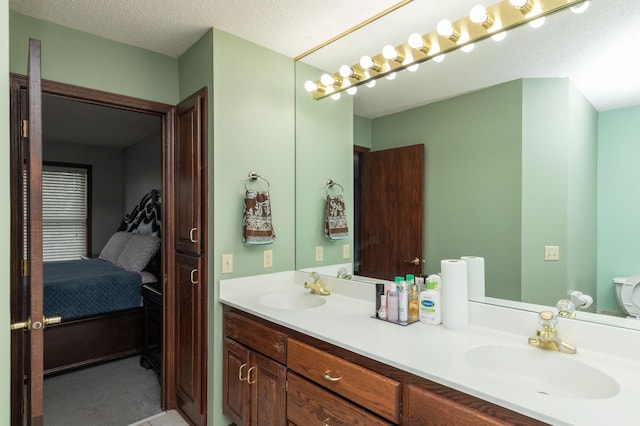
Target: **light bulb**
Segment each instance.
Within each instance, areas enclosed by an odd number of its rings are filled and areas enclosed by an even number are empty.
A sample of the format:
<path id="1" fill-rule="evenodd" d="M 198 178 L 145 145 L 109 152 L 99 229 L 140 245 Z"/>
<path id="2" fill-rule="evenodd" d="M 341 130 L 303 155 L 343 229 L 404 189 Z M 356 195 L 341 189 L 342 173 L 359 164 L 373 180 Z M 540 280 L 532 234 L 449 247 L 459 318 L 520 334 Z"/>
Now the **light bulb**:
<path id="1" fill-rule="evenodd" d="M 487 12 L 486 8 L 481 5 L 475 5 L 470 11 L 469 17 L 471 21 L 488 29 L 493 24 L 494 20 Z"/>
<path id="2" fill-rule="evenodd" d="M 581 3 L 570 8 L 573 13 L 578 14 L 585 12 L 589 7 L 590 4 L 590 0 L 586 0 Z"/>
<path id="3" fill-rule="evenodd" d="M 406 68 L 407 70 L 411 72 L 415 72 L 419 68 L 419 64 L 417 63 L 412 65 L 411 65 Z"/>
<path id="4" fill-rule="evenodd" d="M 389 80 L 393 80 L 395 79 L 397 74 L 395 73 L 397 72 L 393 72 L 389 74 L 384 77 Z"/>
<path id="5" fill-rule="evenodd" d="M 317 84 L 314 82 L 310 80 L 309 80 L 304 83 L 304 87 L 306 91 L 311 92 L 316 91 L 318 88 Z"/>
<path id="6" fill-rule="evenodd" d="M 544 25 L 545 21 L 546 21 L 546 17 L 543 16 L 543 17 L 538 18 L 529 22 L 530 27 L 534 28 L 535 29 L 539 28 Z"/>
<path id="7" fill-rule="evenodd" d="M 397 52 L 393 45 L 387 45 L 382 49 L 382 54 L 385 59 L 392 60 L 397 58 Z"/>
<path id="8" fill-rule="evenodd" d="M 448 19 L 444 19 L 439 22 L 437 26 L 437 30 L 438 34 L 442 36 L 447 38 L 453 42 L 457 42 L 460 37 L 460 33 L 454 29 L 453 25 L 452 25 L 451 21 L 447 20 Z"/>
<path id="9" fill-rule="evenodd" d="M 336 91 L 335 90 L 333 86 L 325 86 L 325 87 L 324 91 L 327 95 L 332 93 Z"/>
<path id="10" fill-rule="evenodd" d="M 331 98 L 331 99 L 335 100 L 339 100 L 341 96 L 341 93 L 337 92 L 338 93 L 335 93 L 330 96 Z"/>
<path id="11" fill-rule="evenodd" d="M 408 41 L 409 46 L 414 49 L 421 50 L 425 49 L 425 47 L 427 51 L 429 49 L 427 48 L 424 39 L 419 33 L 414 33 L 409 36 Z"/>
<path id="12" fill-rule="evenodd" d="M 491 36 L 492 39 L 497 42 L 501 41 L 505 39 L 507 34 L 506 31 L 502 31 L 500 32 L 495 34 Z"/>
<path id="13" fill-rule="evenodd" d="M 442 19 L 437 25 L 437 31 L 439 35 L 449 38 L 450 37 L 454 34 L 454 30 L 452 24 L 449 20 L 445 19 Z"/>
<path id="14" fill-rule="evenodd" d="M 365 83 L 366 86 L 370 88 L 371 88 L 375 87 L 376 83 L 376 80 L 370 80 L 369 82 Z"/>
<path id="15" fill-rule="evenodd" d="M 471 44 L 464 45 L 461 49 L 463 52 L 468 53 L 474 50 L 475 44 L 473 43 L 469 43 Z"/>
<path id="16" fill-rule="evenodd" d="M 442 62 L 445 58 L 445 54 L 441 54 L 432 58 L 433 60 L 434 61 L 438 63 Z"/>
<path id="17" fill-rule="evenodd" d="M 375 64 L 372 58 L 368 56 L 363 56 L 360 60 L 360 66 L 365 69 L 369 69 L 373 68 Z"/>
<path id="18" fill-rule="evenodd" d="M 325 74 L 327 73 L 323 74 L 322 75 L 320 79 L 321 83 L 326 86 L 330 86 L 334 84 L 335 82 L 334 77 L 329 74 Z"/>
<path id="19" fill-rule="evenodd" d="M 526 14 L 533 8 L 533 1 L 531 0 L 509 0 L 510 4 L 521 11 L 521 13 Z"/>
<path id="20" fill-rule="evenodd" d="M 355 86 L 353 86 L 349 88 L 345 91 L 350 95 L 355 95 L 357 92 L 357 87 Z"/>
<path id="21" fill-rule="evenodd" d="M 352 68 L 347 65 L 344 65 L 339 68 L 339 73 L 343 78 L 347 78 L 352 76 L 353 74 L 354 73 Z"/>

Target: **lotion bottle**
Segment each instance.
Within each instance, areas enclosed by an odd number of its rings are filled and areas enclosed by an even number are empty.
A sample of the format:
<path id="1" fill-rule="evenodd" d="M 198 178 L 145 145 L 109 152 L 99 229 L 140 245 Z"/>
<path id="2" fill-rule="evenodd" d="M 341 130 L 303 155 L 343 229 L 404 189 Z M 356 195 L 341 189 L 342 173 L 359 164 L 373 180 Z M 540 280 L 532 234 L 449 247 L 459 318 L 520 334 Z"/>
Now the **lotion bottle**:
<path id="1" fill-rule="evenodd" d="M 442 320 L 441 309 L 441 296 L 439 291 L 434 288 L 438 284 L 434 281 L 427 281 L 427 290 L 420 293 L 419 318 L 421 322 L 434 325 L 440 324 Z"/>
<path id="2" fill-rule="evenodd" d="M 380 297 L 380 308 L 377 313 L 378 313 L 378 318 L 383 320 L 387 320 L 387 295 L 383 294 Z"/>
<path id="3" fill-rule="evenodd" d="M 398 305 L 398 313 L 399 319 L 398 317 L 399 322 L 404 323 L 408 322 L 409 298 L 409 294 L 406 288 L 406 282 L 402 282 L 399 290 Z"/>

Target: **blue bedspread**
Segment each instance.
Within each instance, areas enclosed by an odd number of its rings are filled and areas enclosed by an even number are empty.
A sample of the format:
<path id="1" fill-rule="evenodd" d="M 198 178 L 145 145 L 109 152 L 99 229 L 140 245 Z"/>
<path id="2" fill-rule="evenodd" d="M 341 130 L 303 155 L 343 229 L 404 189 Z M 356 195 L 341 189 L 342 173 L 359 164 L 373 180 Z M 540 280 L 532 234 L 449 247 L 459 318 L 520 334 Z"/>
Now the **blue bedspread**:
<path id="1" fill-rule="evenodd" d="M 43 289 L 44 301 L 43 307 L 45 316 L 60 315 L 63 320 L 101 313 L 137 307 L 141 305 L 141 275 L 135 272 L 129 272 L 106 261 L 98 259 L 82 259 L 80 260 L 44 262 L 44 285 Z"/>

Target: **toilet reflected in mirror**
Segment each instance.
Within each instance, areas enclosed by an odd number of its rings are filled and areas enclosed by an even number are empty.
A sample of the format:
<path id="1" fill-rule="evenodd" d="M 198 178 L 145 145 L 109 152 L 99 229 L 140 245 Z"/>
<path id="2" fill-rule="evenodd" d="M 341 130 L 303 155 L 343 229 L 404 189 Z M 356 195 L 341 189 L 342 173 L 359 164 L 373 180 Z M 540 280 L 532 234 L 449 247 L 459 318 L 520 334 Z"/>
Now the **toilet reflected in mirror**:
<path id="1" fill-rule="evenodd" d="M 628 318 L 632 318 L 640 320 L 640 274 L 636 274 L 630 277 L 618 277 L 614 278 L 614 283 L 616 291 L 616 297 L 621 310 L 628 315 Z"/>

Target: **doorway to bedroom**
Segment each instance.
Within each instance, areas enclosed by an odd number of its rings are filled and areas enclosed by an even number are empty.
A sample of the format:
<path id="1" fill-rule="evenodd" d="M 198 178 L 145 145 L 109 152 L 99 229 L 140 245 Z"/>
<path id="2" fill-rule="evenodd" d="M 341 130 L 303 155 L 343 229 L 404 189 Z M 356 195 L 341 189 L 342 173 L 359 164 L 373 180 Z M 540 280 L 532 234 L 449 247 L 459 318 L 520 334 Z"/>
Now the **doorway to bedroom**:
<path id="1" fill-rule="evenodd" d="M 163 384 L 173 373 L 172 366 L 160 363 L 164 335 L 173 336 L 172 323 L 162 319 L 163 281 L 167 282 L 162 249 L 166 246 L 162 230 L 160 199 L 169 184 L 167 153 L 172 151 L 171 116 L 175 107 L 52 82 L 43 82 L 43 227 L 44 261 L 58 259 L 62 263 L 80 255 L 86 260 L 114 264 L 137 276 L 132 285 L 139 287 L 135 302 L 118 301 L 111 307 L 103 305 L 90 312 L 86 297 L 81 301 L 80 313 L 66 315 L 61 324 L 45 329 L 44 357 L 45 375 L 44 388 L 45 424 L 129 424 L 172 406 L 171 393 Z M 12 130 L 12 158 L 18 158 L 17 167 L 12 167 L 12 221 L 21 226 L 12 226 L 12 318 L 21 318 L 24 304 L 21 282 L 24 248 L 22 203 L 16 202 L 23 197 L 20 140 Z M 12 338 L 12 424 L 21 424 L 21 396 L 23 359 L 28 352 L 21 334 L 14 332 Z M 12 124 L 22 107 L 22 78 L 12 75 Z M 112 302 L 127 292 L 111 282 L 115 291 L 96 296 L 101 302 Z M 56 312 L 69 308 L 68 294 L 62 291 Z M 83 220 L 64 214 L 74 202 Z M 70 201 L 61 198 L 71 192 L 83 194 Z M 110 422 L 100 422 L 99 415 L 104 415 Z M 66 285 L 75 289 L 80 282 Z M 128 255 L 118 261 L 128 248 Z M 78 169 L 84 177 L 78 180 Z M 139 259 L 142 251 L 147 259 Z M 136 244 L 129 246 L 135 236 Z"/>

